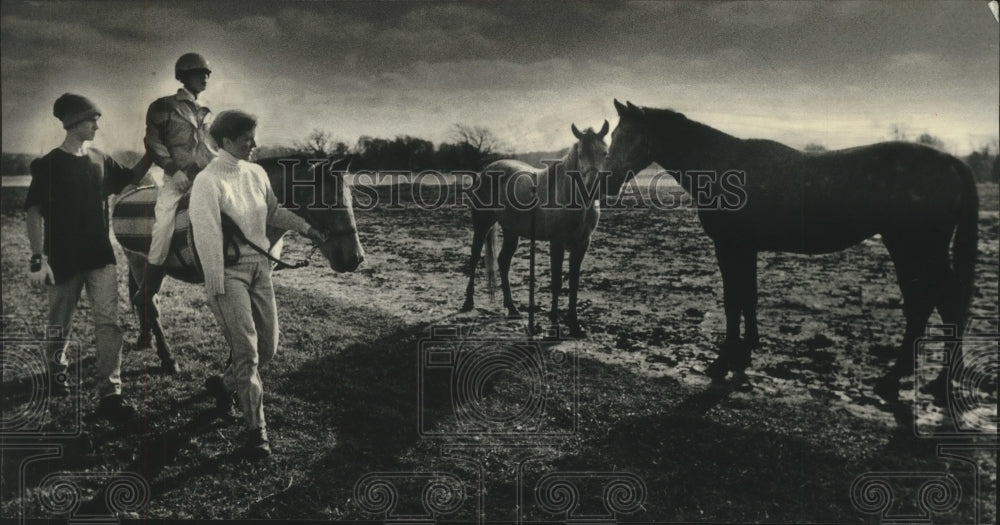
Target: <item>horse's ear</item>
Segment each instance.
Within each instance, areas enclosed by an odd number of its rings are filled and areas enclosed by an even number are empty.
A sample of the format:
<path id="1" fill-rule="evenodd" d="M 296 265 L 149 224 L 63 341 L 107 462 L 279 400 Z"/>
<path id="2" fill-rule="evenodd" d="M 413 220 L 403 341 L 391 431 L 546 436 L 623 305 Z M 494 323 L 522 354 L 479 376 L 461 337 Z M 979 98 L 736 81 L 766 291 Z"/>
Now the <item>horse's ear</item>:
<path id="1" fill-rule="evenodd" d="M 626 102 L 628 112 L 634 115 L 639 116 L 644 116 L 644 111 L 640 108 L 636 106 L 629 101 Z"/>
<path id="2" fill-rule="evenodd" d="M 626 112 L 627 108 L 616 99 L 614 99 L 614 105 L 619 116 L 623 116 Z"/>
<path id="3" fill-rule="evenodd" d="M 580 140 L 583 140 L 583 135 L 578 129 L 575 125 L 575 123 L 571 125 L 571 129 L 575 137 Z"/>
<path id="4" fill-rule="evenodd" d="M 598 138 L 602 139 L 605 137 L 609 130 L 609 121 L 605 120 L 601 129 L 598 133 Z"/>

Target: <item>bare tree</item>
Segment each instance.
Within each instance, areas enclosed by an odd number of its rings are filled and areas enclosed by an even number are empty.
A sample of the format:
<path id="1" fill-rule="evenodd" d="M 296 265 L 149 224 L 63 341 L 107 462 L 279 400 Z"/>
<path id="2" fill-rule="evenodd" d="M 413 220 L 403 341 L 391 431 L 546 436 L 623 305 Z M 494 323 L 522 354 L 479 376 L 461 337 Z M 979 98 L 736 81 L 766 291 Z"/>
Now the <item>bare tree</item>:
<path id="1" fill-rule="evenodd" d="M 471 126 L 463 124 L 454 124 L 452 128 L 452 134 L 455 141 L 459 144 L 466 145 L 478 152 L 485 158 L 500 154 L 504 146 L 502 142 L 492 131 L 485 127 L 479 126 Z"/>
<path id="2" fill-rule="evenodd" d="M 297 141 L 293 143 L 293 147 L 300 152 L 319 158 L 319 157 L 338 156 L 347 154 L 348 148 L 346 144 L 335 140 L 332 134 L 328 131 L 316 128 L 308 134 L 304 141 Z"/>
<path id="3" fill-rule="evenodd" d="M 978 182 L 997 182 L 1000 177 L 1000 157 L 997 153 L 1000 149 L 996 143 L 985 142 L 979 149 L 974 151 L 964 158 L 965 161 L 973 172 Z"/>
<path id="4" fill-rule="evenodd" d="M 917 143 L 927 145 L 943 151 L 945 150 L 945 146 L 943 141 L 939 138 L 928 133 L 922 133 L 916 140 Z"/>
<path id="5" fill-rule="evenodd" d="M 822 153 L 827 151 L 826 147 L 820 144 L 813 142 L 804 145 L 803 151 L 807 153 L 812 154 Z"/>

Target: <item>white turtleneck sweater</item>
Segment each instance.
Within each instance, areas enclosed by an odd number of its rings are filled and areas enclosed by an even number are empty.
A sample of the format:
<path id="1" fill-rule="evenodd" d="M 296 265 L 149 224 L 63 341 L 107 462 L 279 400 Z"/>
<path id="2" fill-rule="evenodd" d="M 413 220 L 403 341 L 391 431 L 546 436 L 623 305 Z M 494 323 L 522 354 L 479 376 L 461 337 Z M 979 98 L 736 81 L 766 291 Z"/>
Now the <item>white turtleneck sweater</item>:
<path id="1" fill-rule="evenodd" d="M 189 211 L 195 245 L 204 271 L 206 292 L 211 296 L 225 293 L 223 241 L 220 212 L 226 213 L 236 223 L 248 240 L 263 248 L 269 247 L 269 241 L 266 235 L 266 227 L 271 226 L 306 234 L 310 227 L 306 221 L 288 210 L 279 206 L 265 170 L 257 164 L 239 160 L 220 148 L 219 153 L 197 176 L 192 186 Z"/>

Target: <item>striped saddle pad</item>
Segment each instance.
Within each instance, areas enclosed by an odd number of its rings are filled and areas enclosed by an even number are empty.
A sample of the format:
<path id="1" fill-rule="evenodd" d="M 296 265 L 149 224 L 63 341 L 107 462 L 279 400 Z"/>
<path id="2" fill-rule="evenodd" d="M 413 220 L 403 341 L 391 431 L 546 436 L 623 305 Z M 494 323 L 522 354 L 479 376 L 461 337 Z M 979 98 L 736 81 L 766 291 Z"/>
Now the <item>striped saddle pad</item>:
<path id="1" fill-rule="evenodd" d="M 146 255 L 149 250 L 154 219 L 154 213 L 157 191 L 155 186 L 142 186 L 125 193 L 116 201 L 113 212 L 112 228 L 119 244 L 127 251 Z M 167 258 L 164 264 L 167 273 L 174 277 L 190 283 L 204 283 L 204 277 L 194 245 L 192 230 L 188 211 L 190 194 L 188 193 L 179 201 L 175 218 L 175 226 Z M 231 245 L 227 255 L 234 255 Z"/>

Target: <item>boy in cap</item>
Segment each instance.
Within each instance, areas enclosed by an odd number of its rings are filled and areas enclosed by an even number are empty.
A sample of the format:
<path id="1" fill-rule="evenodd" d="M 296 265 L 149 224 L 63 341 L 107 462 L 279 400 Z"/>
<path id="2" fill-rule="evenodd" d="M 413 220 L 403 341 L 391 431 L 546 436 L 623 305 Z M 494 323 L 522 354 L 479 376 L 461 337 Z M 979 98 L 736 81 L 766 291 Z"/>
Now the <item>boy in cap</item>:
<path id="1" fill-rule="evenodd" d="M 149 106 L 146 119 L 146 135 L 144 141 L 148 157 L 164 171 L 163 184 L 158 191 L 150 246 L 141 282 L 133 301 L 139 310 L 141 339 L 138 344 L 143 348 L 148 345 L 152 297 L 158 292 L 164 276 L 163 265 L 167 257 L 174 229 L 174 218 L 178 203 L 189 188 L 194 178 L 216 156 L 216 148 L 208 131 L 211 111 L 197 102 L 198 95 L 206 89 L 211 70 L 205 58 L 196 53 L 188 53 L 181 56 L 175 64 L 175 78 L 183 84 L 176 94 L 159 98 Z"/>
<path id="2" fill-rule="evenodd" d="M 95 136 L 101 111 L 93 102 L 83 96 L 66 93 L 55 101 L 52 114 L 62 121 L 67 135 L 60 146 L 32 163 L 30 167 L 32 178 L 25 203 L 27 232 L 32 253 L 30 261 L 30 282 L 36 286 L 47 285 L 50 338 L 47 344 L 50 395 L 69 395 L 66 344 L 71 334 L 72 320 L 82 290 L 85 286 L 92 308 L 96 346 L 97 392 L 100 399 L 96 416 L 120 423 L 134 418 L 136 409 L 123 401 L 120 373 L 122 357 L 122 334 L 118 322 L 118 290 L 116 262 L 109 236 L 107 206 L 108 195 L 119 193 L 125 186 L 136 183 L 139 177 L 131 170 L 95 149 L 85 146 Z"/>

